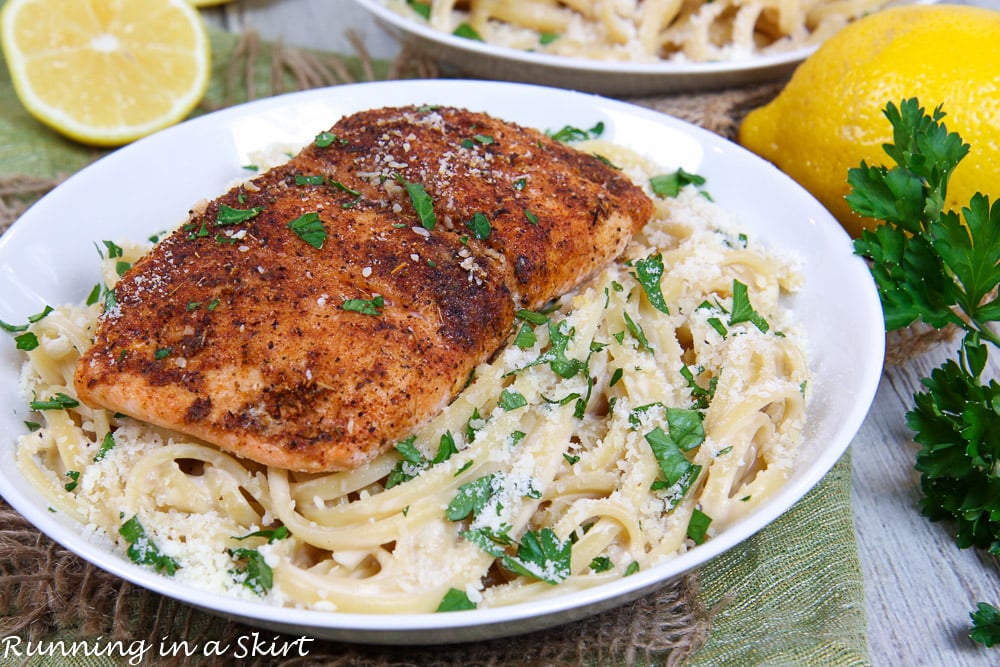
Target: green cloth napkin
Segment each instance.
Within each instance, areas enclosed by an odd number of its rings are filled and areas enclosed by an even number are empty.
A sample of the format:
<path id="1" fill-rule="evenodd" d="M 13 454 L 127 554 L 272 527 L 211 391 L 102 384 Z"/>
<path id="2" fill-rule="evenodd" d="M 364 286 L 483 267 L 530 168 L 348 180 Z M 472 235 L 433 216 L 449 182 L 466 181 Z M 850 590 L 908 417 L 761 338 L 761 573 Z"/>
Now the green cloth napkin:
<path id="1" fill-rule="evenodd" d="M 712 613 L 711 630 L 703 646 L 687 661 L 691 665 L 869 665 L 862 581 L 850 502 L 850 455 L 842 458 L 820 484 L 786 514 L 742 544 L 703 566 L 698 573 L 701 600 Z M 0 178 L 15 176 L 46 178 L 69 175 L 105 153 L 68 141 L 35 121 L 18 102 L 5 66 L 0 67 Z M 237 56 L 237 36 L 212 30 L 213 79 L 200 113 L 248 97 L 247 85 L 240 83 L 235 90 L 229 64 Z M 272 91 L 274 71 L 266 56 L 270 45 L 260 44 L 262 57 L 252 64 L 256 91 Z M 222 622 L 207 614 L 198 614 L 197 627 L 177 627 L 173 637 L 197 635 L 208 637 Z M 61 658 L 34 658 L 25 665 L 93 665 L 128 664 L 127 660 L 79 658 L 72 664 Z M 369 70 L 357 59 L 343 58 L 355 78 L 388 76 L 388 64 L 378 62 Z M 69 642 L 88 636 L 79 628 L 66 628 L 47 640 Z M 156 603 L 168 613 L 183 605 L 164 598 Z M 2 563 L 2 570 L 7 573 L 10 564 Z"/>

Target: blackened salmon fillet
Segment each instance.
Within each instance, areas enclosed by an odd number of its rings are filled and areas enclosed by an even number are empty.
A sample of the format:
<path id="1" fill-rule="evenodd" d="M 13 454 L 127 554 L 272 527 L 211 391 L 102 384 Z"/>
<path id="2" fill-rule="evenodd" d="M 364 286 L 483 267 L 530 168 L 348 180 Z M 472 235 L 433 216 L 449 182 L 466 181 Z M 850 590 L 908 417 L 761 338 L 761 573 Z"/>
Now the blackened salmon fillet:
<path id="1" fill-rule="evenodd" d="M 652 202 L 626 176 L 597 157 L 580 152 L 536 131 L 461 108 L 405 107 L 370 110 L 345 117 L 292 158 L 191 212 L 186 222 L 153 247 L 118 281 L 113 299 L 99 319 L 92 346 L 80 357 L 74 381 L 80 400 L 185 433 L 260 463 L 300 471 L 333 471 L 361 466 L 432 419 L 463 389 L 475 367 L 492 356 L 508 339 L 518 308 L 535 309 L 570 290 L 619 255 L 652 213 Z"/>

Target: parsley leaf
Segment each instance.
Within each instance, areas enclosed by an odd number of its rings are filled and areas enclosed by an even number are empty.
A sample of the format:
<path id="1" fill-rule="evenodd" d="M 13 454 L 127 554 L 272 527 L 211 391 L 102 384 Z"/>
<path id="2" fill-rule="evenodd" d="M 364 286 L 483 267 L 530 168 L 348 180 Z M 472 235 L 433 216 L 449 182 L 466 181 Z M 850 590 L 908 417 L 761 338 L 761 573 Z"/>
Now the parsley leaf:
<path id="1" fill-rule="evenodd" d="M 891 168 L 865 164 L 847 173 L 851 191 L 846 200 L 858 214 L 875 218 L 878 226 L 865 230 L 855 242 L 855 252 L 871 260 L 871 270 L 881 299 L 887 329 L 899 329 L 919 320 L 937 329 L 953 324 L 965 333 L 956 354 L 922 380 L 924 391 L 917 393 L 905 420 L 920 447 L 914 467 L 921 473 L 921 512 L 932 521 L 949 520 L 956 526 L 955 541 L 960 548 L 977 547 L 1000 556 L 1000 443 L 995 435 L 1000 427 L 1000 383 L 982 378 L 991 348 L 1000 346 L 1000 338 L 988 324 L 1000 320 L 1000 299 L 994 291 L 1000 283 L 1000 204 L 977 192 L 960 214 L 944 210 L 949 177 L 971 148 L 958 135 L 947 131 L 941 106 L 928 114 L 914 97 L 885 107 L 883 112 L 893 127 L 893 142 L 883 148 L 896 165 Z"/>
<path id="2" fill-rule="evenodd" d="M 661 291 L 660 282 L 664 273 L 662 254 L 658 253 L 645 258 L 633 261 L 632 265 L 635 270 L 633 275 L 642 287 L 651 305 L 664 314 L 671 314 Z"/>
<path id="3" fill-rule="evenodd" d="M 243 564 L 230 570 L 234 580 L 248 588 L 258 595 L 263 595 L 273 587 L 273 569 L 267 564 L 263 555 L 256 549 L 238 547 L 227 550 L 231 557 L 238 561 L 243 561 Z"/>
<path id="4" fill-rule="evenodd" d="M 461 521 L 468 517 L 477 515 L 486 506 L 493 495 L 502 484 L 503 474 L 498 472 L 493 474 L 481 477 L 460 486 L 455 497 L 449 504 L 445 514 L 450 521 Z"/>
<path id="5" fill-rule="evenodd" d="M 969 614 L 973 624 L 970 636 L 973 640 L 991 648 L 995 644 L 1000 644 L 1000 610 L 987 603 L 978 602 L 976 611 Z"/>
<path id="6" fill-rule="evenodd" d="M 705 541 L 708 528 L 712 520 L 709 516 L 700 510 L 696 508 L 692 511 L 687 530 L 687 537 L 699 545 Z"/>
<path id="7" fill-rule="evenodd" d="M 478 212 L 474 214 L 473 218 L 465 223 L 472 231 L 474 236 L 479 240 L 486 240 L 489 236 L 492 229 L 491 223 L 485 214 Z"/>
<path id="8" fill-rule="evenodd" d="M 377 294 L 371 299 L 352 298 L 347 300 L 341 304 L 341 308 L 346 311 L 356 312 L 362 314 L 373 316 L 381 315 L 385 304 L 383 296 Z"/>
<path id="9" fill-rule="evenodd" d="M 72 397 L 62 392 L 56 392 L 51 399 L 43 400 L 34 400 L 29 403 L 31 410 L 39 411 L 48 410 L 70 409 L 80 406 L 79 401 Z"/>
<path id="10" fill-rule="evenodd" d="M 443 598 L 436 611 L 439 612 L 445 612 L 467 610 L 475 609 L 476 605 L 469 598 L 465 592 L 454 588 L 450 588 Z"/>
<path id="11" fill-rule="evenodd" d="M 470 39 L 476 41 L 484 41 L 480 35 L 471 25 L 466 22 L 461 22 L 455 29 L 452 34 L 459 37 Z"/>
<path id="12" fill-rule="evenodd" d="M 506 548 L 510 542 L 506 535 L 498 536 L 488 530 L 482 529 L 464 532 L 463 536 L 497 559 L 504 568 L 514 573 L 533 578 L 555 585 L 566 579 L 572 573 L 570 568 L 572 541 L 568 539 L 562 542 L 551 528 L 545 527 L 536 532 L 529 531 L 523 535 L 514 555 L 510 554 Z"/>
<path id="13" fill-rule="evenodd" d="M 327 237 L 327 233 L 317 212 L 308 212 L 289 222 L 286 226 L 290 229 L 301 239 L 311 246 L 317 249 L 321 249 Z"/>
<path id="14" fill-rule="evenodd" d="M 435 228 L 437 220 L 433 207 L 433 201 L 422 184 L 408 181 L 401 176 L 397 175 L 397 179 L 405 188 L 409 196 L 412 205 L 423 227 L 429 231 Z"/>
<path id="15" fill-rule="evenodd" d="M 680 191 L 684 186 L 691 185 L 701 186 L 705 184 L 706 179 L 700 175 L 688 172 L 680 168 L 672 173 L 657 175 L 650 178 L 650 185 L 654 194 L 663 197 L 677 197 Z"/>
<path id="16" fill-rule="evenodd" d="M 215 224 L 218 226 L 227 226 L 241 223 L 252 219 L 259 215 L 264 209 L 264 207 L 256 207 L 248 209 L 239 209 L 220 204 L 216 218 Z"/>
<path id="17" fill-rule="evenodd" d="M 138 515 L 135 515 L 120 526 L 118 531 L 128 544 L 127 554 L 130 560 L 135 563 L 152 567 L 156 572 L 164 572 L 169 575 L 173 575 L 181 567 L 174 559 L 161 553 L 156 545 L 150 540 L 138 519 Z"/>
<path id="18" fill-rule="evenodd" d="M 749 322 L 755 325 L 761 332 L 766 333 L 769 329 L 769 324 L 752 306 L 749 299 L 747 285 L 734 278 L 732 287 L 733 295 L 732 311 L 730 315 L 730 326 L 744 322 Z"/>
<path id="19" fill-rule="evenodd" d="M 587 130 L 568 125 L 554 132 L 550 131 L 545 132 L 550 138 L 563 143 L 575 141 L 582 141 L 600 137 L 603 133 L 605 129 L 604 121 L 600 121 L 591 128 Z"/>

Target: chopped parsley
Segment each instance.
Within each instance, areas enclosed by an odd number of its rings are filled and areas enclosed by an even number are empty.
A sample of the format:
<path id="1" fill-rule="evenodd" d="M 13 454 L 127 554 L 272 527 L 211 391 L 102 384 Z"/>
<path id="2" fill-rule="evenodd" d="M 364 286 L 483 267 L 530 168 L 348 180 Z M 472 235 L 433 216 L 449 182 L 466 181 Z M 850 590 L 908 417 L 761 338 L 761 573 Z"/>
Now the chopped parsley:
<path id="1" fill-rule="evenodd" d="M 256 207 L 248 209 L 239 209 L 222 204 L 220 204 L 215 221 L 215 226 L 226 226 L 238 224 L 248 221 L 258 216 L 266 207 Z"/>
<path id="2" fill-rule="evenodd" d="M 606 556 L 598 556 L 593 558 L 588 567 L 594 572 L 599 573 L 612 570 L 614 565 L 611 559 Z"/>
<path id="3" fill-rule="evenodd" d="M 709 516 L 700 510 L 695 508 L 692 512 L 687 529 L 687 537 L 699 545 L 705 541 L 707 532 L 712 520 Z"/>
<path id="4" fill-rule="evenodd" d="M 478 212 L 474 214 L 473 218 L 465 223 L 472 231 L 474 236 L 479 240 L 484 241 L 488 238 L 492 230 L 491 223 L 485 214 Z"/>
<path id="5" fill-rule="evenodd" d="M 283 525 L 273 529 L 263 529 L 252 532 L 242 536 L 234 536 L 234 539 L 240 541 L 256 537 L 266 538 L 268 543 L 272 543 L 278 540 L 284 539 L 288 537 L 290 533 L 288 527 Z"/>
<path id="6" fill-rule="evenodd" d="M 300 186 L 311 185 L 323 185 L 325 182 L 325 176 L 321 174 L 295 174 L 295 184 Z"/>
<path id="7" fill-rule="evenodd" d="M 328 131 L 318 133 L 314 139 L 314 145 L 320 148 L 325 148 L 337 143 L 346 144 L 347 140 L 339 138 L 335 133 Z"/>
<path id="8" fill-rule="evenodd" d="M 34 400 L 29 403 L 30 409 L 36 411 L 53 410 L 77 408 L 80 404 L 76 399 L 62 392 L 56 392 L 51 399 L 43 400 Z"/>
<path id="9" fill-rule="evenodd" d="M 569 577 L 571 573 L 571 554 L 572 540 L 561 541 L 551 528 L 545 527 L 538 531 L 529 531 L 523 535 L 514 555 L 509 554 L 508 547 L 514 543 L 506 534 L 498 535 L 486 529 L 467 531 L 463 533 L 464 537 L 497 559 L 504 568 L 514 573 L 540 580 L 555 585 Z"/>
<path id="10" fill-rule="evenodd" d="M 656 175 L 650 178 L 650 185 L 655 195 L 663 197 L 677 197 L 680 191 L 684 186 L 691 185 L 700 186 L 705 184 L 706 180 L 703 176 L 685 171 L 682 167 L 675 172 L 667 174 Z"/>
<path id="11" fill-rule="evenodd" d="M 600 137 L 603 133 L 605 129 L 605 125 L 602 120 L 589 129 L 585 130 L 569 125 L 565 126 L 559 130 L 554 132 L 546 132 L 550 138 L 563 143 L 575 141 L 582 141 Z"/>
<path id="12" fill-rule="evenodd" d="M 456 36 L 477 41 L 483 41 L 481 36 L 468 22 L 461 22 L 455 29 L 452 34 Z"/>
<path id="13" fill-rule="evenodd" d="M 266 562 L 264 556 L 256 549 L 238 547 L 227 551 L 234 560 L 243 562 L 229 571 L 236 582 L 240 583 L 258 595 L 263 595 L 273 587 L 273 570 Z"/>
<path id="14" fill-rule="evenodd" d="M 506 411 L 511 411 L 528 405 L 528 401 L 521 393 L 511 390 L 503 389 L 499 401 L 499 405 Z"/>
<path id="15" fill-rule="evenodd" d="M 470 139 L 468 138 L 462 140 L 461 145 L 465 148 L 473 148 L 477 144 L 487 145 L 495 143 L 495 138 L 489 135 L 477 134 Z"/>
<path id="16" fill-rule="evenodd" d="M 301 239 L 311 246 L 317 249 L 321 249 L 327 237 L 327 233 L 317 212 L 309 212 L 289 222 L 286 226 L 290 229 Z"/>
<path id="17" fill-rule="evenodd" d="M 102 241 L 102 242 L 106 249 L 107 253 L 106 257 L 109 259 L 122 257 L 124 253 L 122 248 L 114 242 L 107 240 Z"/>
<path id="18" fill-rule="evenodd" d="M 422 184 L 408 181 L 401 176 L 397 175 L 397 179 L 405 188 L 409 196 L 412 205 L 423 227 L 429 231 L 434 229 L 437 221 L 433 206 L 433 200 L 427 192 Z"/>
<path id="19" fill-rule="evenodd" d="M 469 598 L 465 592 L 454 588 L 450 588 L 443 598 L 436 611 L 439 612 L 446 612 L 468 610 L 475 609 L 476 605 Z"/>
<path id="20" fill-rule="evenodd" d="M 663 479 L 653 483 L 653 489 L 667 492 L 665 500 L 668 504 L 668 509 L 674 507 L 684 497 L 695 481 L 701 470 L 701 466 L 689 461 L 679 445 L 668 433 L 657 427 L 645 435 L 645 439 L 650 446 L 661 472 Z"/>
<path id="21" fill-rule="evenodd" d="M 26 332 L 15 337 L 15 343 L 16 349 L 26 351 L 31 351 L 39 346 L 37 335 L 32 332 Z"/>
<path id="22" fill-rule="evenodd" d="M 664 314 L 670 314 L 669 308 L 663 296 L 660 284 L 664 271 L 662 254 L 657 253 L 645 258 L 633 261 L 631 265 L 634 269 L 633 275 L 642 287 L 651 305 Z"/>
<path id="23" fill-rule="evenodd" d="M 730 326 L 744 322 L 749 322 L 755 325 L 761 332 L 766 333 L 769 329 L 769 323 L 757 311 L 753 309 L 748 296 L 748 289 L 746 284 L 734 279 L 733 284 L 733 301 L 732 312 L 730 315 Z"/>
<path id="24" fill-rule="evenodd" d="M 394 448 L 401 458 L 387 477 L 385 488 L 388 489 L 410 480 L 416 477 L 430 466 L 446 461 L 459 452 L 453 434 L 447 430 L 440 438 L 438 449 L 433 459 L 428 461 L 421 451 L 415 445 L 416 436 L 412 436 L 396 444 Z"/>
<path id="25" fill-rule="evenodd" d="M 341 306 L 342 310 L 373 316 L 381 315 L 385 304 L 384 299 L 381 295 L 375 294 L 372 299 L 368 299 L 354 298 L 346 300 Z"/>
<path id="26" fill-rule="evenodd" d="M 429 2 L 425 2 L 418 0 L 407 0 L 407 5 L 417 14 L 425 20 L 429 20 L 431 15 L 431 5 Z"/>
<path id="27" fill-rule="evenodd" d="M 522 323 L 515 338 L 514 343 L 516 346 L 522 349 L 528 349 L 535 345 L 537 338 L 532 327 L 526 323 Z"/>
<path id="28" fill-rule="evenodd" d="M 78 485 L 81 474 L 80 471 L 70 470 L 64 473 L 65 477 L 69 478 L 70 481 L 64 485 L 64 489 L 68 492 L 72 492 Z"/>
<path id="29" fill-rule="evenodd" d="M 100 446 L 93 459 L 93 462 L 97 463 L 107 456 L 107 455 L 116 445 L 113 433 L 109 431 L 103 438 Z"/>
<path id="30" fill-rule="evenodd" d="M 120 526 L 119 533 L 129 545 L 127 552 L 129 559 L 134 563 L 151 567 L 157 572 L 163 572 L 172 576 L 180 566 L 174 559 L 161 553 L 156 545 L 150 540 L 138 519 L 138 515 L 134 516 Z"/>
<path id="31" fill-rule="evenodd" d="M 258 595 L 264 595 L 273 585 L 273 569 L 267 564 L 263 555 L 256 548 L 237 547 L 228 550 L 229 555 L 239 563 L 230 572 L 236 582 L 240 583 Z M 232 538 L 241 541 L 256 537 L 266 539 L 268 544 L 288 537 L 290 533 L 286 526 L 280 526 L 274 529 L 264 529 L 252 532 L 245 535 Z"/>
<path id="32" fill-rule="evenodd" d="M 46 305 L 42 311 L 27 318 L 27 324 L 19 325 L 13 325 L 0 320 L 0 329 L 1 329 L 9 333 L 18 333 L 26 331 L 30 325 L 39 321 L 55 310 L 50 306 Z"/>

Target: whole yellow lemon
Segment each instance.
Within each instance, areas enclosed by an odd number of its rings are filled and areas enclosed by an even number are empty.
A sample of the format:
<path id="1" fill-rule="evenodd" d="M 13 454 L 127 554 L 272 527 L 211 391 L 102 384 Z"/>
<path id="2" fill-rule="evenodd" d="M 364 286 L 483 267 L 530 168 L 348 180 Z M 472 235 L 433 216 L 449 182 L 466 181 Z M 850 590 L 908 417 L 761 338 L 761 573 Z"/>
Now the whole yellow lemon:
<path id="1" fill-rule="evenodd" d="M 970 152 L 953 173 L 948 190 L 948 209 L 966 207 L 975 191 L 1000 197 L 1000 11 L 959 5 L 911 5 L 873 13 L 849 25 L 825 42 L 797 68 L 789 82 L 772 102 L 749 113 L 739 128 L 738 141 L 745 147 L 776 164 L 824 204 L 852 236 L 859 236 L 862 229 L 875 223 L 854 213 L 846 202 L 848 170 L 861 164 L 894 166 L 881 147 L 892 140 L 892 127 L 882 112 L 888 102 L 898 103 L 914 96 L 929 113 L 942 104 L 945 125 L 972 146 Z"/>

